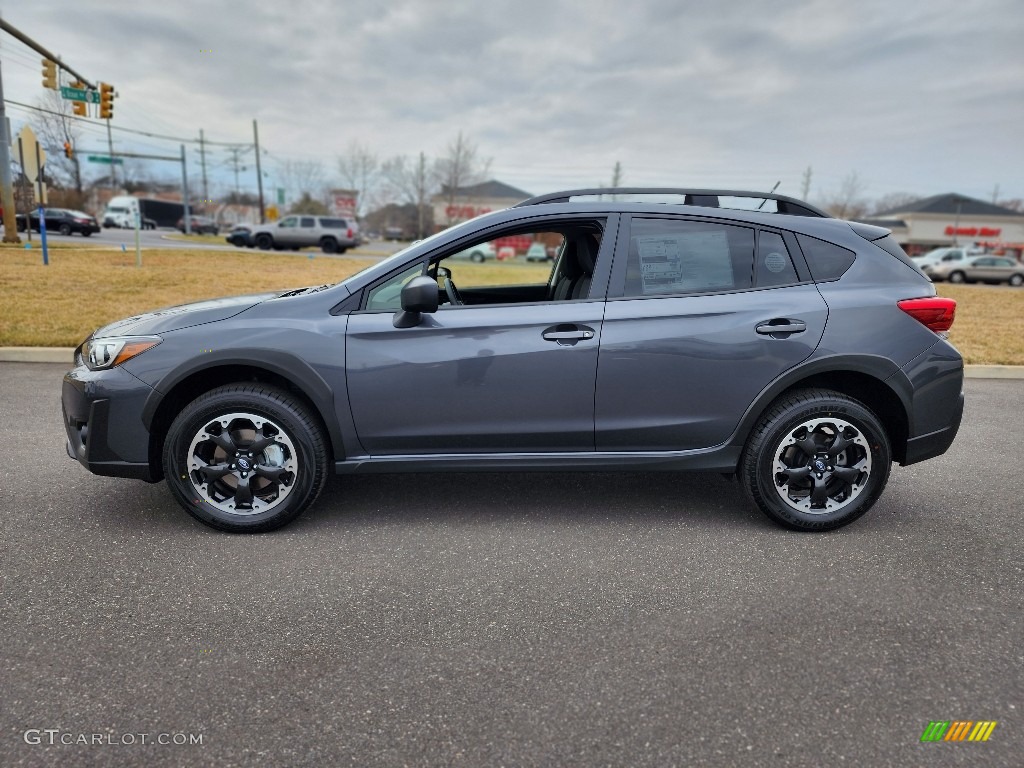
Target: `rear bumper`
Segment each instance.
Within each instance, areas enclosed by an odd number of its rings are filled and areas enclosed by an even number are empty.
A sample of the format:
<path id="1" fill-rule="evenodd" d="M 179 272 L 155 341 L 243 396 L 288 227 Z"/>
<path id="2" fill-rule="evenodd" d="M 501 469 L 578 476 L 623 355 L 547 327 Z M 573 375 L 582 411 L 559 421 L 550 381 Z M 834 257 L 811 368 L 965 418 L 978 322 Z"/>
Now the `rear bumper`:
<path id="1" fill-rule="evenodd" d="M 958 351 L 944 339 L 940 339 L 928 350 L 903 367 L 902 373 L 909 381 L 912 397 L 905 454 L 900 464 L 908 465 L 941 455 L 951 446 L 959 430 L 964 410 L 964 397 L 963 384 L 964 376 L 963 361 Z"/>
<path id="2" fill-rule="evenodd" d="M 98 475 L 134 478 L 154 482 L 160 479 L 159 474 L 153 471 L 149 459 L 149 435 L 143 424 L 141 416 L 144 403 L 151 388 L 120 368 L 94 373 L 81 365 L 65 375 L 62 391 L 62 410 L 67 439 L 66 452 L 89 471 Z"/>

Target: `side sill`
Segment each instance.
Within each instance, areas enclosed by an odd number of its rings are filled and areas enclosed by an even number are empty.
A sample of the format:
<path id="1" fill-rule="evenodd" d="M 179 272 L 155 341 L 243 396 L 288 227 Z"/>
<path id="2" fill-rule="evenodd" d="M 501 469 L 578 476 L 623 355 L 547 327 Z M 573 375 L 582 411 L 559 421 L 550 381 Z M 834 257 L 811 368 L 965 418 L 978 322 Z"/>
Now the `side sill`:
<path id="1" fill-rule="evenodd" d="M 538 453 L 442 454 L 351 457 L 347 460 L 335 462 L 336 474 L 401 473 L 441 471 L 457 472 L 530 471 L 695 471 L 735 472 L 742 449 L 734 446 L 723 446 L 709 450 L 650 452 L 584 452 Z"/>

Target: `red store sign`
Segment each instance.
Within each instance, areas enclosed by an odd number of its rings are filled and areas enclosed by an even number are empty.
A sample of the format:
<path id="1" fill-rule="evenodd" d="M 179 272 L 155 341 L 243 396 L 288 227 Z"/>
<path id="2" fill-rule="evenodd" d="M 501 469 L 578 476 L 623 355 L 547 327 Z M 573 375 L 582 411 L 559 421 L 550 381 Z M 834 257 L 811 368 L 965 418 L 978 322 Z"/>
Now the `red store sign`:
<path id="1" fill-rule="evenodd" d="M 948 236 L 959 235 L 971 237 L 998 237 L 1001 232 L 1001 228 L 978 227 L 960 227 L 946 226 L 944 233 Z"/>

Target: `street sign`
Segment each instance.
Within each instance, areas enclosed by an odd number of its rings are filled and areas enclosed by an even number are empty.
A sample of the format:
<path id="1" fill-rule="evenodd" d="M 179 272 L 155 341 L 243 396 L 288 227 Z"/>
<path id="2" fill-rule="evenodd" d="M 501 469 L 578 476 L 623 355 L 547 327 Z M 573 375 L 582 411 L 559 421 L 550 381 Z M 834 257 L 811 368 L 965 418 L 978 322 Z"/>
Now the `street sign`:
<path id="1" fill-rule="evenodd" d="M 38 142 L 36 135 L 30 126 L 25 124 L 17 137 L 21 144 L 21 156 L 18 161 L 23 164 L 23 172 L 29 182 L 35 184 L 38 179 L 41 165 L 45 165 L 47 154 L 40 145 L 38 154 L 39 162 L 37 164 L 37 154 L 36 149 Z"/>
<path id="2" fill-rule="evenodd" d="M 68 100 L 79 101 L 96 104 L 100 104 L 100 95 L 97 91 L 75 88 L 66 86 L 62 86 L 60 90 L 63 98 Z"/>
<path id="3" fill-rule="evenodd" d="M 277 188 L 277 204 L 281 206 L 285 204 L 285 188 Z"/>
<path id="4" fill-rule="evenodd" d="M 87 161 L 96 163 L 115 164 L 123 164 L 123 158 L 119 157 L 101 156 L 89 155 L 91 156 L 87 156 Z"/>

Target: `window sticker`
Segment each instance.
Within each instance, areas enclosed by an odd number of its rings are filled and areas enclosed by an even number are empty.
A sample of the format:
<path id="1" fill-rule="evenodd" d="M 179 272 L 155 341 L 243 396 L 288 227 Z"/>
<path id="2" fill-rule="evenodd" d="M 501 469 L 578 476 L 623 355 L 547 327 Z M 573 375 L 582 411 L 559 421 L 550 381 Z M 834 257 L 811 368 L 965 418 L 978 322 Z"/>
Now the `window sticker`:
<path id="1" fill-rule="evenodd" d="M 729 245 L 726 233 L 722 231 L 703 231 L 636 237 L 637 249 L 640 262 L 643 294 L 655 294 L 703 291 L 718 289 L 731 289 L 734 285 Z"/>
<path id="2" fill-rule="evenodd" d="M 768 271 L 777 274 L 785 270 L 787 266 L 787 258 L 782 253 L 772 251 L 765 255 L 764 264 Z"/>

